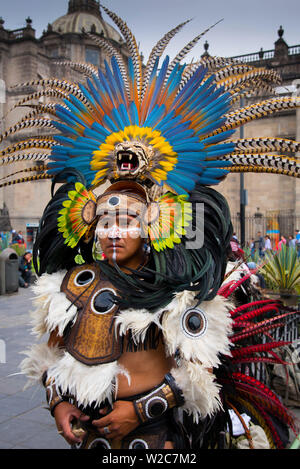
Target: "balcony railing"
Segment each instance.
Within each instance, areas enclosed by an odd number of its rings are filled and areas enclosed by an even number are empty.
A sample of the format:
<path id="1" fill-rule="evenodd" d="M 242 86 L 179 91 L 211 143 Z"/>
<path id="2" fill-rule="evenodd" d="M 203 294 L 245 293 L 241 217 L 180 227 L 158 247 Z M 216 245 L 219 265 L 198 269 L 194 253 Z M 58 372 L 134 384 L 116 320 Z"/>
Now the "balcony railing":
<path id="1" fill-rule="evenodd" d="M 236 59 L 240 61 L 247 62 L 254 62 L 258 61 L 271 59 L 274 58 L 275 53 L 275 49 L 271 49 L 273 50 L 261 50 L 258 52 L 247 54 L 231 57 L 232 59 Z M 289 56 L 296 55 L 300 54 L 300 45 L 296 45 L 288 47 L 288 54 Z"/>

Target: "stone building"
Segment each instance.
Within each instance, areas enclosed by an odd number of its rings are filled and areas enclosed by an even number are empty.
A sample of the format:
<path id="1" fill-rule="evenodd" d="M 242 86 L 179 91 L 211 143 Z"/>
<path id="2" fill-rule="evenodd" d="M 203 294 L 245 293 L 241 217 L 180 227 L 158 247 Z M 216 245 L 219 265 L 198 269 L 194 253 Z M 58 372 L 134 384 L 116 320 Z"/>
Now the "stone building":
<path id="1" fill-rule="evenodd" d="M 5 21 L 0 17 L 0 82 L 2 89 L 0 96 L 1 133 L 19 120 L 22 115 L 27 115 L 29 107 L 19 107 L 11 112 L 14 104 L 20 101 L 26 95 L 37 91 L 37 87 L 13 88 L 17 84 L 24 83 L 39 78 L 47 78 L 52 77 L 63 78 L 72 82 L 77 81 L 85 81 L 84 75 L 60 64 L 66 61 L 79 62 L 88 62 L 104 68 L 104 60 L 109 58 L 95 43 L 84 34 L 83 30 L 108 39 L 124 56 L 128 56 L 125 43 L 118 31 L 104 20 L 100 11 L 99 2 L 94 0 L 69 0 L 67 14 L 59 18 L 47 26 L 41 37 L 37 38 L 30 18 L 26 18 L 26 27 L 11 31 L 5 29 Z M 26 237 L 30 249 L 42 212 L 50 198 L 50 181 L 44 180 L 0 188 L 0 231 L 5 230 L 8 223 L 8 213 L 12 229 L 22 230 Z M 2 142 L 1 148 L 7 147 L 12 143 L 33 136 L 39 135 L 39 130 L 34 130 L 25 129 Z M 17 170 L 10 165 L 0 167 L 0 178 Z M 2 210 L 5 203 L 5 211 Z M 46 100 L 42 97 L 40 101 Z"/>
<path id="2" fill-rule="evenodd" d="M 256 236 L 257 231 L 264 233 L 278 231 L 285 236 L 293 235 L 295 229 L 300 228 L 300 184 L 298 179 L 282 175 L 247 173 L 243 175 L 243 183 L 246 194 L 245 221 L 246 227 L 245 242 Z M 284 30 L 280 25 L 277 39 L 274 44 L 274 49 L 265 51 L 261 48 L 259 52 L 233 57 L 234 58 L 257 67 L 272 68 L 281 74 L 282 84 L 277 88 L 278 97 L 299 95 L 300 77 L 300 45 L 289 46 L 283 38 Z M 269 117 L 256 120 L 244 126 L 244 137 L 278 137 L 300 141 L 300 108 L 296 110 L 289 110 L 285 112 L 275 113 Z M 235 230 L 240 234 L 240 175 L 235 173 L 230 175 L 218 186 L 218 190 L 223 193 L 228 200 Z M 244 101 L 244 106 L 251 105 L 256 99 L 251 99 Z M 259 100 L 268 99 L 272 96 L 259 96 Z M 240 130 L 238 130 L 233 138 L 240 138 Z M 204 54 L 208 54 L 208 45 L 206 41 Z"/>
<path id="3" fill-rule="evenodd" d="M 66 61 L 87 62 L 102 67 L 106 58 L 105 52 L 83 33 L 82 29 L 107 38 L 125 56 L 129 55 L 120 33 L 104 20 L 96 0 L 69 0 L 67 14 L 59 18 L 47 26 L 41 37 L 37 38 L 30 18 L 26 18 L 26 27 L 13 31 L 5 29 L 5 21 L 0 17 L 0 112 L 1 118 L 0 133 L 19 120 L 21 115 L 28 113 L 28 107 L 19 107 L 11 111 L 12 107 L 26 95 L 37 91 L 34 87 L 12 88 L 17 84 L 39 78 L 53 77 L 64 78 L 70 81 L 84 81 L 83 75 L 59 63 Z M 298 181 L 290 177 L 265 174 L 244 174 L 244 183 L 248 198 L 246 209 L 246 218 L 253 221 L 247 225 L 247 239 L 254 235 L 258 227 L 265 231 L 267 227 L 265 220 L 269 214 L 278 221 L 283 220 L 282 216 L 288 216 L 287 232 L 296 228 L 295 215 L 300 216 L 300 190 Z M 24 231 L 30 249 L 43 209 L 50 199 L 50 181 L 37 181 L 31 183 L 19 184 L 0 189 L 0 230 L 9 225 L 8 218 L 13 229 Z M 283 31 L 281 27 L 273 50 L 263 51 L 236 57 L 254 65 L 274 68 L 281 73 L 283 80 L 281 92 L 291 95 L 300 79 L 300 46 L 288 46 L 283 37 Z M 252 122 L 245 127 L 245 136 L 269 136 L 300 139 L 300 116 L 299 111 L 290 111 Z M 235 228 L 239 231 L 240 193 L 240 174 L 232 174 L 217 187 L 226 197 L 229 202 Z M 1 143 L 0 149 L 31 135 L 39 135 L 39 131 L 26 129 Z M 14 171 L 11 166 L 0 166 L 0 178 Z M 208 54 L 208 44 L 205 43 L 205 53 Z"/>

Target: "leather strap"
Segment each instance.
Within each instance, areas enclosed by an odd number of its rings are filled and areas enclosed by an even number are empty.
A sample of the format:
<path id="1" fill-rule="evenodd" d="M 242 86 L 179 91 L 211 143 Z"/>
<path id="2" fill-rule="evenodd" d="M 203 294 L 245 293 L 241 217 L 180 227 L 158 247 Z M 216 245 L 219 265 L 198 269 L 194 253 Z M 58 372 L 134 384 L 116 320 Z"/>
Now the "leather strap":
<path id="1" fill-rule="evenodd" d="M 67 401 L 69 401 L 69 396 L 62 395 L 60 390 L 53 379 L 51 377 L 47 379 L 47 375 L 44 375 L 43 379 L 43 383 L 46 389 L 46 397 L 50 412 L 53 417 L 54 417 L 54 411 L 57 405 L 62 402 Z"/>
<path id="2" fill-rule="evenodd" d="M 152 390 L 149 393 L 138 399 L 133 401 L 136 413 L 141 423 L 144 423 L 150 420 L 154 420 L 161 417 L 167 410 L 180 406 L 184 404 L 184 398 L 181 391 L 178 387 L 172 375 L 167 373 L 163 382 Z"/>

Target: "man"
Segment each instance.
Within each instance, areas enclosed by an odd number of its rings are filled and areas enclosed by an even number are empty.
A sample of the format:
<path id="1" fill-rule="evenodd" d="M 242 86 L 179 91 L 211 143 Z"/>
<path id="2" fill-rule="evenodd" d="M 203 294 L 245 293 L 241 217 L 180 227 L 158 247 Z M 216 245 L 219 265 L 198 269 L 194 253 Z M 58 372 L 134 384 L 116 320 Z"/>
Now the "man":
<path id="1" fill-rule="evenodd" d="M 266 234 L 265 239 L 264 252 L 269 251 L 273 250 L 272 249 L 272 246 L 270 237 L 267 235 Z"/>
<path id="2" fill-rule="evenodd" d="M 32 268 L 31 263 L 32 255 L 30 252 L 26 252 L 19 260 L 19 285 L 24 288 L 28 288 L 31 282 L 31 274 Z"/>
<path id="3" fill-rule="evenodd" d="M 256 239 L 255 243 L 258 244 L 259 254 L 260 257 L 263 257 L 264 255 L 263 248 L 264 250 L 264 240 L 262 236 L 260 231 L 258 232 L 257 233 L 257 241 Z"/>
<path id="4" fill-rule="evenodd" d="M 297 249 L 298 257 L 300 257 L 300 232 L 299 230 L 295 230 L 296 247 Z"/>
<path id="5" fill-rule="evenodd" d="M 149 208 L 146 192 L 139 184 L 124 182 L 114 184 L 98 199 L 96 205 L 97 223 L 95 228 L 96 242 L 100 242 L 106 261 L 80 265 L 52 275 L 44 274 L 34 288 L 47 307 L 41 310 L 41 305 L 37 299 L 38 309 L 34 316 L 36 321 L 36 330 L 46 330 L 51 333 L 47 344 L 32 349 L 22 365 L 28 375 L 35 369 L 36 378 L 40 381 L 42 376 L 47 392 L 49 407 L 56 421 L 58 430 L 71 445 L 83 448 L 103 447 L 110 448 L 152 448 L 167 449 L 188 447 L 188 434 L 177 419 L 175 409 L 181 406 L 188 411 L 196 422 L 220 408 L 219 390 L 214 381 L 212 369 L 219 361 L 219 353 L 228 353 L 229 341 L 228 335 L 231 321 L 226 301 L 219 298 L 207 312 L 205 302 L 201 309 L 196 308 L 195 292 L 183 292 L 163 308 L 156 308 L 155 313 L 147 309 L 117 308 L 113 299 L 119 292 L 103 273 L 108 267 L 120 275 L 128 275 L 128 282 L 140 281 L 150 263 L 145 235 L 147 219 L 145 215 Z M 211 344 L 209 359 L 204 352 L 203 335 L 208 331 L 211 337 L 217 333 L 218 341 L 216 345 Z M 217 309 L 219 314 L 208 324 L 210 313 L 214 316 Z M 217 226 L 211 226 L 212 232 L 218 232 Z M 192 355 L 198 363 L 197 367 L 191 360 Z M 208 232 L 211 243 L 214 236 Z M 220 232 L 215 237 L 219 240 Z"/>
<path id="6" fill-rule="evenodd" d="M 153 49 L 145 70 L 135 39 L 124 21 L 102 6 L 124 35 L 131 56 L 127 67 L 117 48 L 104 46 L 112 56 L 111 65 L 105 62 L 105 74 L 91 69 L 87 87 L 53 79 L 54 97 L 66 97 L 62 105 L 56 104 L 50 109 L 55 118 L 48 123 L 61 132 L 53 137 L 44 177 L 53 179 L 52 184 L 62 183 L 45 209 L 34 248 L 34 266 L 40 278 L 35 287 L 37 310 L 33 312 L 34 330 L 40 337 L 47 333 L 47 342 L 35 344 L 22 364 L 22 370 L 33 382 L 45 384 L 49 408 L 56 421 L 60 433 L 74 446 L 82 448 L 153 448 L 160 449 L 190 447 L 226 447 L 225 435 L 230 407 L 239 407 L 245 387 L 256 415 L 274 409 L 268 393 L 260 388 L 259 403 L 256 390 L 246 374 L 231 372 L 233 364 L 238 367 L 245 348 L 236 347 L 237 361 L 230 363 L 232 333 L 230 307 L 226 299 L 243 279 L 226 286 L 226 295 L 218 294 L 224 280 L 232 230 L 228 205 L 223 197 L 210 187 L 222 181 L 235 161 L 230 155 L 241 148 L 228 138 L 233 134 L 230 119 L 227 128 L 226 119 L 231 105 L 228 85 L 238 69 L 232 66 L 226 86 L 219 88 L 209 68 L 201 64 L 184 69 L 179 63 L 200 35 L 179 53 L 170 64 L 168 56 L 159 65 L 159 59 L 168 41 L 182 28 L 183 22 L 163 37 Z M 264 83 L 260 70 L 251 71 L 251 85 Z M 112 184 L 106 191 L 98 197 L 92 191 L 108 181 Z M 30 145 L 44 148 L 45 141 L 35 140 Z M 245 344 L 243 329 L 234 339 Z M 245 124 L 241 114 L 233 126 Z M 261 403 L 261 393 L 267 396 L 267 406 Z M 203 208 L 204 227 L 201 220 L 199 205 Z M 40 126 L 41 119 L 35 119 L 33 126 Z M 183 410 L 181 419 L 176 409 Z"/>

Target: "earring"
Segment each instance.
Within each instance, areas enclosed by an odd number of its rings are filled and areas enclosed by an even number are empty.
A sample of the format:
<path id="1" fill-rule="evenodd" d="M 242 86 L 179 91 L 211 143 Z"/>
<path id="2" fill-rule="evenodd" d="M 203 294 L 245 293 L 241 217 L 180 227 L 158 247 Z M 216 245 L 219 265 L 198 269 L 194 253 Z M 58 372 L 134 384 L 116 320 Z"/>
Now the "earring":
<path id="1" fill-rule="evenodd" d="M 151 250 L 150 244 L 146 243 L 144 245 L 144 250 L 145 254 L 148 254 L 146 255 L 150 254 Z"/>
<path id="2" fill-rule="evenodd" d="M 92 251 L 92 255 L 95 261 L 96 260 L 102 260 L 103 256 L 103 253 L 100 242 L 99 241 L 97 235 L 95 235 L 93 245 Z"/>

